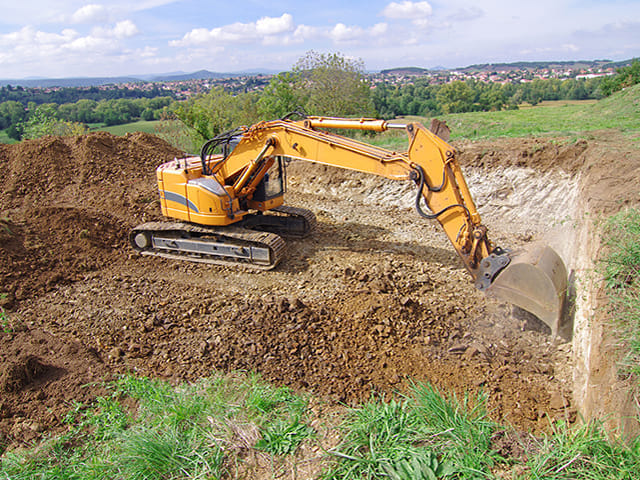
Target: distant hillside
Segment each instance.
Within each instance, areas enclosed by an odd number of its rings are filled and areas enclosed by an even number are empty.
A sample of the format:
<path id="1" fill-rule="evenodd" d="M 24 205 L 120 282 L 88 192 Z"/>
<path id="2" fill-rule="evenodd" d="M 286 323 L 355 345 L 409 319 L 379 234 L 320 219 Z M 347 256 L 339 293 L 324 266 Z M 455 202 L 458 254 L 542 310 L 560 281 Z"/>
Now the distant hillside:
<path id="1" fill-rule="evenodd" d="M 50 79 L 46 78 L 32 79 L 0 79 L 0 85 L 6 85 L 19 86 L 29 88 L 73 87 L 95 87 L 104 85 L 137 82 L 144 81 L 134 77 L 79 77 L 77 78 L 68 78 Z"/>
<path id="2" fill-rule="evenodd" d="M 633 60 L 629 59 L 624 61 L 614 62 L 610 60 L 591 60 L 569 61 L 552 61 L 530 62 L 495 63 L 475 64 L 463 67 L 448 69 L 441 67 L 436 67 L 429 69 L 417 67 L 400 67 L 382 70 L 381 69 L 380 74 L 416 76 L 432 74 L 444 71 L 477 72 L 489 72 L 499 70 L 511 70 L 515 71 L 545 69 L 562 68 L 568 68 L 577 70 L 581 69 L 614 68 L 630 65 Z"/>
<path id="3" fill-rule="evenodd" d="M 396 68 L 381 70 L 379 74 L 388 75 L 404 75 L 412 76 L 426 75 L 432 71 L 427 69 L 416 67 L 398 67 Z"/>
<path id="4" fill-rule="evenodd" d="M 4 86 L 6 85 L 19 86 L 29 88 L 74 87 L 94 87 L 106 85 L 113 85 L 125 83 L 185 81 L 191 80 L 231 78 L 248 75 L 258 75 L 262 73 L 258 71 L 250 73 L 241 72 L 227 73 L 212 72 L 207 70 L 201 70 L 193 73 L 177 73 L 154 75 L 126 76 L 120 77 L 91 77 L 61 78 L 53 79 L 47 78 L 25 79 L 0 79 L 0 85 Z"/>
<path id="5" fill-rule="evenodd" d="M 631 60 L 627 60 L 618 62 L 613 62 L 610 60 L 583 60 L 579 61 L 553 61 L 531 62 L 495 63 L 479 64 L 475 64 L 463 68 L 455 69 L 461 71 L 482 71 L 505 70 L 521 70 L 552 69 L 556 68 L 583 69 L 612 68 L 616 68 L 622 66 L 631 64 Z"/>
<path id="6" fill-rule="evenodd" d="M 183 81 L 193 80 L 213 79 L 237 77 L 243 75 L 238 73 L 223 73 L 213 72 L 206 70 L 200 70 L 196 72 L 180 74 L 162 75 L 152 77 L 149 81 L 158 82 Z"/>

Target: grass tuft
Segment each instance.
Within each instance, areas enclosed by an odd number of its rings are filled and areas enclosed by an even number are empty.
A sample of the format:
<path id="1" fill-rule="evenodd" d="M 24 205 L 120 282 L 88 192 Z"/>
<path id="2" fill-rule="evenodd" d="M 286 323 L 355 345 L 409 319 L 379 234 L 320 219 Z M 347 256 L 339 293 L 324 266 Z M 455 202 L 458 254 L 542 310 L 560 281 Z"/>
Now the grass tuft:
<path id="1" fill-rule="evenodd" d="M 638 467 L 640 463 L 640 440 L 635 438 L 630 445 L 625 445 L 609 438 L 601 424 L 594 422 L 571 429 L 563 422 L 555 426 L 552 433 L 539 441 L 538 452 L 527 463 L 527 478 L 532 480 L 577 479 L 594 479 L 629 480 L 638 478 Z"/>
<path id="2" fill-rule="evenodd" d="M 485 418 L 486 397 L 481 395 L 472 402 L 466 399 L 461 403 L 454 397 L 444 397 L 430 384 L 414 384 L 409 394 L 404 401 L 392 400 L 388 402 L 374 399 L 348 413 L 344 426 L 345 438 L 341 445 L 332 452 L 337 462 L 327 473 L 326 477 L 332 479 L 366 478 L 438 478 L 449 476 L 456 478 L 476 478 L 488 475 L 496 454 L 491 451 L 491 436 L 497 426 Z"/>
<path id="3" fill-rule="evenodd" d="M 631 208 L 620 211 L 608 219 L 603 228 L 603 243 L 608 251 L 601 262 L 606 290 L 609 300 L 611 316 L 620 336 L 626 344 L 625 349 L 626 355 L 620 365 L 627 371 L 639 375 L 640 371 L 640 210 Z"/>

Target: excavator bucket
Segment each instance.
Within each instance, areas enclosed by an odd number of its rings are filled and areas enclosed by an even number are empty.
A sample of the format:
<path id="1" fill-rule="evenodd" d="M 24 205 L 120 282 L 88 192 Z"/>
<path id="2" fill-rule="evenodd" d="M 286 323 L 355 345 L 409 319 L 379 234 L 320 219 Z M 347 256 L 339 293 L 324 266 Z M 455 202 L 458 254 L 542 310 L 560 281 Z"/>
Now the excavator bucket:
<path id="1" fill-rule="evenodd" d="M 563 261 L 553 249 L 547 246 L 538 246 L 526 252 L 512 256 L 509 265 L 500 272 L 486 290 L 487 294 L 520 307 L 536 316 L 550 327 L 553 336 L 557 335 L 559 328 L 561 328 L 567 287 L 567 272 Z"/>

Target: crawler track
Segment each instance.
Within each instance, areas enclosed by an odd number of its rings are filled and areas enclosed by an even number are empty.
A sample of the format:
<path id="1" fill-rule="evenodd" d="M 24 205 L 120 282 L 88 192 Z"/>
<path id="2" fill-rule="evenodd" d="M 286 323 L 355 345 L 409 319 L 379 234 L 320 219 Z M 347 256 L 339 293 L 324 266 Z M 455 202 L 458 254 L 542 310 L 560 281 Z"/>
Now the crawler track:
<path id="1" fill-rule="evenodd" d="M 182 222 L 153 222 L 140 225 L 130 231 L 130 245 L 141 254 L 202 263 L 240 266 L 264 270 L 273 269 L 282 259 L 286 245 L 283 239 L 276 234 L 267 232 L 260 232 L 237 227 L 204 227 Z"/>

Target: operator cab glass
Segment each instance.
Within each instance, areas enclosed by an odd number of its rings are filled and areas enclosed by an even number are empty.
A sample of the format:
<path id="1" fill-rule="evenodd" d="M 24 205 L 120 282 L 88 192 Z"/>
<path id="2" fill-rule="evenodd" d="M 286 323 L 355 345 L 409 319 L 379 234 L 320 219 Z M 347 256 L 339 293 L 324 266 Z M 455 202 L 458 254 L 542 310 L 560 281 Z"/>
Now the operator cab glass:
<path id="1" fill-rule="evenodd" d="M 253 200 L 258 201 L 265 201 L 282 196 L 285 191 L 286 179 L 285 168 L 283 160 L 286 158 L 277 155 L 276 160 L 264 176 L 263 180 L 259 183 L 253 196 Z"/>

